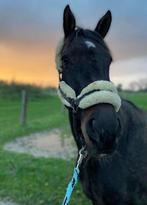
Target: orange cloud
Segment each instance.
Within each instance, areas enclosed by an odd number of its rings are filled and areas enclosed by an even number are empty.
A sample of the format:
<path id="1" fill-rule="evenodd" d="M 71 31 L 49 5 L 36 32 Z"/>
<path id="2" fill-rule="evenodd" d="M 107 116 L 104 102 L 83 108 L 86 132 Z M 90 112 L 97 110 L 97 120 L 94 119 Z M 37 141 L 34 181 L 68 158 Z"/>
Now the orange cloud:
<path id="1" fill-rule="evenodd" d="M 0 79 L 3 80 L 10 81 L 14 80 L 20 82 L 30 83 L 34 83 L 40 85 L 46 85 L 57 86 L 58 76 L 55 68 L 54 57 L 54 48 L 46 49 L 41 49 L 37 48 L 36 50 L 27 48 L 29 49 L 16 49 L 8 47 L 1 45 L 0 48 L 0 57 L 1 55 L 0 62 Z"/>

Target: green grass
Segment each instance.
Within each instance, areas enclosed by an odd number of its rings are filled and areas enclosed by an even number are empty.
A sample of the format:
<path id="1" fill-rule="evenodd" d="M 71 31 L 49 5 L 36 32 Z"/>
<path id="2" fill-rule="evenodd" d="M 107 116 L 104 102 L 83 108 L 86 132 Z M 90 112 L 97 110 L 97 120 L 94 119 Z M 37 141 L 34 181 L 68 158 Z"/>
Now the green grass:
<path id="1" fill-rule="evenodd" d="M 22 155 L 20 156 L 15 154 L 1 153 L 1 155 L 3 158 L 0 162 L 1 169 L 0 180 L 0 194 L 3 199 L 8 196 L 15 201 L 21 204 L 31 205 L 38 204 L 47 204 L 51 205 L 56 204 L 60 204 L 63 198 L 67 183 L 70 177 L 72 172 L 73 162 L 67 162 L 63 160 L 46 159 L 42 158 L 36 159 L 29 156 Z M 84 198 L 83 194 L 78 187 L 75 191 L 72 199 L 71 204 L 88 204 Z"/>
<path id="2" fill-rule="evenodd" d="M 18 154 L 6 152 L 2 148 L 5 143 L 14 139 L 19 136 L 27 135 L 33 132 L 44 130 L 50 130 L 54 128 L 59 128 L 66 131 L 68 130 L 68 126 L 67 113 L 62 111 L 61 105 L 57 97 L 49 97 L 51 96 L 29 101 L 28 116 L 27 124 L 23 127 L 19 125 L 20 104 L 19 100 L 3 99 L 0 100 L 0 198 L 8 197 L 16 202 L 21 204 L 32 205 L 60 205 L 63 198 L 65 192 L 66 186 L 71 176 L 74 164 L 74 161 L 68 161 L 56 159 L 33 158 L 32 156 L 23 154 Z M 72 197 L 71 205 L 76 205 L 74 204 L 83 205 L 90 205 L 91 203 L 85 197 L 81 189 L 80 185 L 78 185 L 75 190 Z M 138 105 L 147 110 L 147 94 L 135 93 L 137 94 L 126 95 L 126 97 L 134 102 Z"/>
<path id="3" fill-rule="evenodd" d="M 19 136 L 30 134 L 30 133 L 45 130 L 50 130 L 54 128 L 59 128 L 63 130 L 63 132 L 68 132 L 67 113 L 63 109 L 60 102 L 57 97 L 51 97 L 38 99 L 30 101 L 28 107 L 28 118 L 27 123 L 24 127 L 20 126 L 19 121 L 20 110 L 21 106 L 19 100 L 14 100 L 8 99 L 0 100 L 0 198 L 8 197 L 14 201 L 21 204 L 32 205 L 44 205 L 48 204 L 53 205 L 60 204 L 63 199 L 67 184 L 71 176 L 73 167 L 74 165 L 74 161 L 70 161 L 40 158 L 36 159 L 31 156 L 27 155 L 11 153 L 2 150 L 3 145 Z M 72 199 L 71 204 L 83 204 L 88 205 L 87 200 L 82 192 L 80 187 L 78 186 L 75 191 Z"/>
<path id="4" fill-rule="evenodd" d="M 12 100 L 10 99 L 0 100 L 0 144 L 2 144 L 8 140 L 15 138 L 16 136 L 20 136 L 34 132 L 57 127 L 62 128 L 64 128 L 65 124 L 67 124 L 67 118 L 65 113 L 61 113 L 61 105 L 57 97 L 50 97 L 46 98 L 39 99 L 33 100 L 31 100 L 28 105 L 28 118 L 27 123 L 24 127 L 20 126 L 19 122 L 19 118 L 21 106 L 21 104 L 19 100 Z"/>
<path id="5" fill-rule="evenodd" d="M 132 102 L 141 108 L 145 109 L 146 111 L 147 109 L 147 91 L 146 93 L 144 92 L 135 92 L 137 93 L 131 92 L 124 92 L 126 93 L 121 93 L 121 94 L 123 98 L 128 100 Z"/>

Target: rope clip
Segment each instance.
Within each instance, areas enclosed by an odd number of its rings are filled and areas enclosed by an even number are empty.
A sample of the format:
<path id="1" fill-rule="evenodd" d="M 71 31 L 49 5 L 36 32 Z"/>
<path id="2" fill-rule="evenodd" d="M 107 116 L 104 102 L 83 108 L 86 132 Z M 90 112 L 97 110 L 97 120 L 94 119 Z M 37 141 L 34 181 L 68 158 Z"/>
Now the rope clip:
<path id="1" fill-rule="evenodd" d="M 79 168 L 83 160 L 87 155 L 86 147 L 82 147 L 79 152 L 79 158 L 78 156 L 77 166 L 75 167 Z"/>

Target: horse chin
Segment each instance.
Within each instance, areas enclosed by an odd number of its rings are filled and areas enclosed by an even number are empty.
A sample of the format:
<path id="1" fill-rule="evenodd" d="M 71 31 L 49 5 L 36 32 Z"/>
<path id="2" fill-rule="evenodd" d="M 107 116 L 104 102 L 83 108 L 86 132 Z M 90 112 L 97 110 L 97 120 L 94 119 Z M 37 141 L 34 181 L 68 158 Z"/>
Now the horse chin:
<path id="1" fill-rule="evenodd" d="M 99 160 L 103 159 L 107 159 L 111 158 L 116 151 L 116 147 L 115 147 L 110 150 L 106 150 L 102 151 L 98 149 L 95 145 L 91 146 L 93 145 L 88 146 L 90 145 L 85 146 L 87 147 L 88 154 L 89 158 L 93 158 Z"/>

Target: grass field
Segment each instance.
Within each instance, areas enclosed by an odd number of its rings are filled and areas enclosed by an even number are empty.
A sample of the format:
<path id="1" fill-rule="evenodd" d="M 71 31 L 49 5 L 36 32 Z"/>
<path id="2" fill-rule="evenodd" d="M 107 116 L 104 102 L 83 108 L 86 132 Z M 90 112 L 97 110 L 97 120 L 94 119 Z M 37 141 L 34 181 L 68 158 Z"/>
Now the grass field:
<path id="1" fill-rule="evenodd" d="M 19 100 L 15 100 L 7 99 L 0 100 L 0 198 L 10 197 L 13 200 L 21 204 L 32 205 L 60 205 L 64 195 L 65 189 L 70 177 L 71 177 L 72 171 L 74 165 L 74 161 L 68 161 L 56 159 L 48 159 L 40 158 L 36 159 L 29 155 L 10 153 L 3 151 L 2 146 L 7 142 L 12 140 L 16 137 L 43 130 L 50 130 L 54 128 L 60 128 L 63 130 L 67 130 L 68 124 L 67 115 L 65 111 L 63 115 L 63 113 L 60 102 L 56 97 L 47 97 L 29 101 L 28 115 L 28 119 L 27 123 L 23 128 L 19 124 L 20 104 Z M 136 104 L 143 108 L 147 110 L 147 93 L 125 94 L 123 92 L 123 96 L 132 101 Z M 80 205 L 89 205 L 91 204 L 85 197 L 81 190 L 80 184 L 75 190 L 70 204 L 73 205 L 77 204 Z"/>

